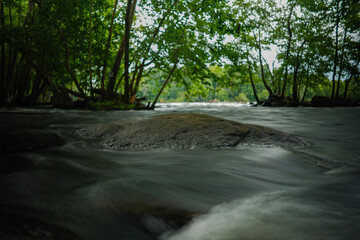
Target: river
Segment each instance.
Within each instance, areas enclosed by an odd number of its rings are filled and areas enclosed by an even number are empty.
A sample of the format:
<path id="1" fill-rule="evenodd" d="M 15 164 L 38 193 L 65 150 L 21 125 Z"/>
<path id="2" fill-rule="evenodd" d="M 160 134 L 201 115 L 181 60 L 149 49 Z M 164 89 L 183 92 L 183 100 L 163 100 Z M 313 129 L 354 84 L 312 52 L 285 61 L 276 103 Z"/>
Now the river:
<path id="1" fill-rule="evenodd" d="M 97 112 L 81 110 L 39 109 L 0 109 L 0 130 L 4 132 L 21 131 L 26 129 L 55 132 L 67 140 L 64 146 L 45 150 L 14 154 L 19 158 L 31 159 L 34 164 L 31 168 L 0 176 L 0 203 L 4 206 L 9 205 L 28 209 L 27 214 L 56 225 L 63 226 L 85 239 L 92 240 L 139 240 L 146 239 L 179 240 L 277 240 L 289 239 L 344 240 L 360 239 L 360 108 L 265 108 L 233 103 L 163 103 L 154 111 L 117 111 Z M 296 150 L 260 147 L 231 150 L 186 150 L 123 151 L 101 150 L 92 142 L 78 139 L 73 135 L 73 130 L 99 123 L 126 119 L 145 118 L 160 114 L 185 112 L 203 113 L 245 123 L 257 124 L 294 134 L 308 142 L 309 146 Z M 197 215 L 181 229 L 174 230 L 157 218 L 146 214 L 136 220 L 128 215 L 129 209 L 141 205 L 161 206 L 182 209 Z M 326 166 L 331 165 L 333 169 L 325 169 L 316 165 Z"/>

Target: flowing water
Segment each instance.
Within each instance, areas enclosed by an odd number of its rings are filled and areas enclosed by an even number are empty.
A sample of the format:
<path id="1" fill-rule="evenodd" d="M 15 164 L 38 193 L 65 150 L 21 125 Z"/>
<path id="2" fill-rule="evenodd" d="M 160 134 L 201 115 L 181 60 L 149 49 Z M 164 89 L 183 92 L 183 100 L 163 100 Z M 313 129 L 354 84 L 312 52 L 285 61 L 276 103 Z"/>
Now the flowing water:
<path id="1" fill-rule="evenodd" d="M 241 104 L 207 103 L 180 104 L 162 104 L 154 111 L 121 111 L 99 112 L 73 110 L 41 109 L 0 109 L 1 132 L 31 130 L 55 132 L 67 140 L 64 146 L 46 150 L 8 155 L 0 155 L 0 159 L 6 157 L 31 159 L 33 166 L 23 170 L 0 176 L 0 205 L 9 205 L 27 209 L 27 214 L 56 225 L 63 226 L 85 239 L 92 240 L 128 240 L 151 239 L 186 240 L 214 240 L 327 239 L 360 239 L 360 108 L 275 108 L 253 107 Z M 276 148 L 251 148 L 231 150 L 194 150 L 114 151 L 98 149 L 94 143 L 80 140 L 72 135 L 73 130 L 99 123 L 126 119 L 145 118 L 161 114 L 183 112 L 203 113 L 245 123 L 257 124 L 294 134 L 309 143 L 307 147 L 295 150 Z M 136 212 L 137 206 L 164 206 L 168 208 L 185 210 L 197 215 L 181 229 L 172 229 L 162 220 L 148 214 L 135 218 L 128 212 Z M 334 169 L 330 170 L 321 168 L 316 165 L 331 165 Z"/>

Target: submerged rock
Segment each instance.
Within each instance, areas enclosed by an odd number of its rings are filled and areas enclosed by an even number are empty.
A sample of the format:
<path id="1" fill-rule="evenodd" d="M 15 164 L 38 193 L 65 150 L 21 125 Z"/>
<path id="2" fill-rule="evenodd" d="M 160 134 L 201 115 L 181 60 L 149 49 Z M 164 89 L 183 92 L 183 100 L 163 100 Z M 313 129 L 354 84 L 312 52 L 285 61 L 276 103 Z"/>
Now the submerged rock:
<path id="1" fill-rule="evenodd" d="M 154 236 L 159 236 L 164 233 L 180 229 L 191 221 L 195 217 L 200 214 L 183 209 L 169 206 L 161 205 L 153 205 L 149 203 L 134 203 L 129 205 L 125 205 L 127 208 L 122 210 L 122 213 L 130 219 L 135 220 L 144 231 L 149 233 Z"/>
<path id="2" fill-rule="evenodd" d="M 78 236 L 69 230 L 63 227 L 51 224 L 32 217 L 15 213 L 11 213 L 0 209 L 0 233 L 1 239 L 16 240 L 61 240 L 65 239 L 70 240 L 81 240 L 82 238 Z"/>
<path id="3" fill-rule="evenodd" d="M 206 148 L 204 149 L 234 148 L 240 146 L 248 146 L 253 147 L 260 146 L 283 147 L 297 147 L 307 145 L 302 140 L 293 135 L 265 127 L 237 122 L 223 119 L 203 114 L 186 113 L 188 114 L 174 114 L 162 115 L 147 119 L 128 120 L 101 124 L 82 129 L 76 131 L 76 134 L 85 139 L 98 139 L 103 147 L 110 149 L 155 149 L 160 148 L 183 149 Z"/>

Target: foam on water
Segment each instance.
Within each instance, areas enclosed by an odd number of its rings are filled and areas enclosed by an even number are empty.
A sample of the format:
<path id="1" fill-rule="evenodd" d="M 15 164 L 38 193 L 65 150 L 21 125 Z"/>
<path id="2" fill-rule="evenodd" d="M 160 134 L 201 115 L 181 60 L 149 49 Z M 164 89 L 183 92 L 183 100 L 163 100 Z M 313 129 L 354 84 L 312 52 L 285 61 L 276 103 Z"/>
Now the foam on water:
<path id="1" fill-rule="evenodd" d="M 190 239 L 203 240 L 260 240 L 299 239 L 315 239 L 319 240 L 342 239 L 357 239 L 356 237 L 360 236 L 358 223 L 360 219 L 360 216 L 351 216 L 347 211 L 329 211 L 329 206 L 317 204 L 313 202 L 304 200 L 285 192 L 274 192 L 257 195 L 246 199 L 237 200 L 219 205 L 213 208 L 209 213 L 197 218 L 190 224 L 178 233 L 172 234 L 170 231 L 163 235 L 160 239 L 173 240 L 186 240 Z"/>

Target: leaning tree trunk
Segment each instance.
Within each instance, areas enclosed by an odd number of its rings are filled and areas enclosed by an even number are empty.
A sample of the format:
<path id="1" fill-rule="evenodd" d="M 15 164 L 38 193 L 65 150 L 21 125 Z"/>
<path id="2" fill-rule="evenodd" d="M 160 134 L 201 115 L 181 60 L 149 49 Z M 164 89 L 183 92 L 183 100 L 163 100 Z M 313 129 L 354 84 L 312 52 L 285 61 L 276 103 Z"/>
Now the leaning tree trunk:
<path id="1" fill-rule="evenodd" d="M 261 78 L 264 85 L 268 92 L 269 92 L 269 96 L 272 97 L 273 95 L 273 93 L 270 87 L 267 83 L 265 79 L 264 69 L 263 66 L 262 59 L 261 44 L 260 33 L 260 29 L 259 31 L 259 59 L 261 71 Z"/>
<path id="2" fill-rule="evenodd" d="M 154 31 L 151 37 L 143 58 L 142 62 L 139 68 L 138 75 L 137 73 L 135 84 L 132 84 L 131 89 L 133 95 L 132 98 L 135 98 L 136 92 L 137 94 L 139 84 L 143 74 L 144 68 L 144 67 L 149 64 L 145 64 L 146 60 L 147 61 L 152 45 L 154 42 L 157 36 L 160 31 L 160 27 L 161 28 L 169 13 L 171 13 L 172 8 L 173 7 L 176 6 L 179 1 L 180 0 L 175 0 L 173 3 L 172 7 L 169 8 L 167 10 L 165 14 L 164 14 L 157 27 Z"/>
<path id="3" fill-rule="evenodd" d="M 264 57 L 262 55 L 262 58 L 264 61 L 270 75 L 270 77 L 271 81 L 269 81 L 273 83 L 274 81 L 274 75 L 270 68 L 269 64 L 268 63 Z M 275 91 L 276 93 L 276 85 L 275 87 L 274 93 Z M 273 64 L 273 68 L 274 70 L 274 66 Z M 277 84 L 273 84 L 275 85 Z"/>
<path id="4" fill-rule="evenodd" d="M 249 76 L 253 91 L 255 99 L 256 99 L 257 104 L 260 104 L 260 101 L 258 97 L 255 85 L 253 79 L 252 75 L 251 64 L 249 59 L 249 55 L 247 58 L 248 66 L 248 68 Z"/>
<path id="5" fill-rule="evenodd" d="M 160 97 L 161 94 L 168 83 L 171 77 L 175 70 L 176 70 L 177 66 L 179 60 L 177 59 L 174 65 L 167 78 L 163 84 L 162 88 L 161 88 L 156 97 L 151 106 L 151 109 L 154 109 L 159 97 Z"/>
<path id="6" fill-rule="evenodd" d="M 350 84 L 351 80 L 354 76 L 354 72 L 353 71 L 347 81 L 345 81 L 345 86 L 344 93 L 343 97 L 346 99 L 347 98 L 348 88 Z M 355 69 L 357 69 L 360 62 L 360 61 L 359 59 L 355 65 Z M 356 77 L 358 78 L 358 74 Z"/>
<path id="7" fill-rule="evenodd" d="M 307 78 L 306 83 L 303 95 L 301 102 L 301 104 L 304 104 L 307 92 L 309 80 Z"/>
<path id="8" fill-rule="evenodd" d="M 353 74 L 351 74 L 349 78 L 347 78 L 349 79 L 345 81 L 345 87 L 343 96 L 345 100 L 347 98 L 348 88 L 350 84 L 351 80 L 353 76 Z"/>
<path id="9" fill-rule="evenodd" d="M 253 79 L 252 73 L 251 64 L 249 56 L 249 52 L 247 44 L 247 39 L 245 35 L 243 35 L 244 40 L 246 48 L 247 53 L 247 57 L 248 71 L 250 80 L 252 87 L 252 91 L 253 89 L 254 96 L 256 100 L 257 104 L 260 104 L 260 101 L 258 97 L 255 85 Z"/>

